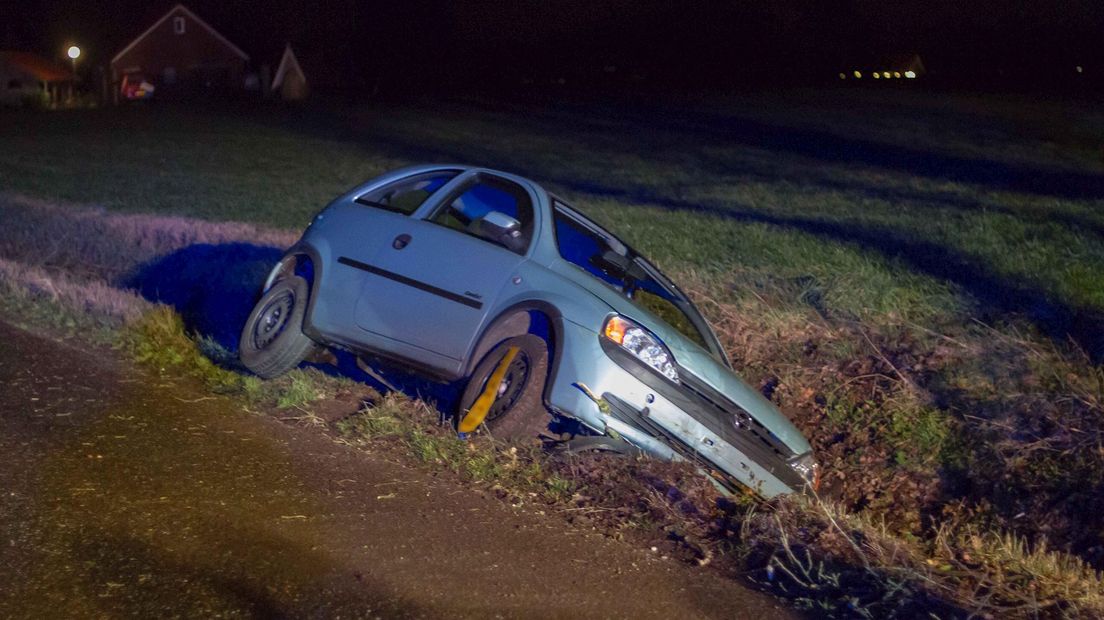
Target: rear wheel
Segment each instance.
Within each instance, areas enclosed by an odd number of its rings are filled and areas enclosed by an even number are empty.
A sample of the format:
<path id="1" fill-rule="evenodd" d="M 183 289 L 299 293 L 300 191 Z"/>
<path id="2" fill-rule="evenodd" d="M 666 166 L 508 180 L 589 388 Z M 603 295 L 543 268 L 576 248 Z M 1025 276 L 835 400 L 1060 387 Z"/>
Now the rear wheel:
<path id="1" fill-rule="evenodd" d="M 494 400 L 486 408 L 486 415 L 483 422 L 496 439 L 521 440 L 536 439 L 548 426 L 550 418 L 543 404 L 543 392 L 547 375 L 548 355 L 546 342 L 537 336 L 524 335 L 507 339 L 491 350 L 476 366 L 461 397 L 458 421 L 462 422 L 483 395 Z M 517 348 L 504 368 L 499 368 L 511 350 Z M 490 385 L 496 374 L 502 375 L 495 385 Z"/>
<path id="2" fill-rule="evenodd" d="M 257 303 L 244 326 L 239 345 L 240 359 L 247 368 L 262 378 L 275 378 L 295 368 L 316 348 L 315 343 L 303 333 L 302 328 L 310 287 L 302 277 L 291 276 L 279 280 L 267 291 Z"/>

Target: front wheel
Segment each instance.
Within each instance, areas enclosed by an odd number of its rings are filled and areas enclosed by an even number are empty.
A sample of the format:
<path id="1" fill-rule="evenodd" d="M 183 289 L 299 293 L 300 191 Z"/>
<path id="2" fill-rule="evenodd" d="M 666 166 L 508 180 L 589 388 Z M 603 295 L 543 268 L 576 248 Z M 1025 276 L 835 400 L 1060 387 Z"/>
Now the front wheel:
<path id="1" fill-rule="evenodd" d="M 317 345 L 303 333 L 302 329 L 309 293 L 309 286 L 303 278 L 295 275 L 279 280 L 267 291 L 257 303 L 244 326 L 239 345 L 240 359 L 249 370 L 266 379 L 277 377 L 297 367 Z"/>
<path id="2" fill-rule="evenodd" d="M 543 404 L 543 392 L 547 376 L 548 354 L 546 342 L 533 334 L 508 338 L 490 351 L 476 366 L 461 397 L 458 423 L 462 428 L 471 415 L 482 421 L 495 439 L 516 440 L 536 439 L 547 427 L 551 419 Z"/>

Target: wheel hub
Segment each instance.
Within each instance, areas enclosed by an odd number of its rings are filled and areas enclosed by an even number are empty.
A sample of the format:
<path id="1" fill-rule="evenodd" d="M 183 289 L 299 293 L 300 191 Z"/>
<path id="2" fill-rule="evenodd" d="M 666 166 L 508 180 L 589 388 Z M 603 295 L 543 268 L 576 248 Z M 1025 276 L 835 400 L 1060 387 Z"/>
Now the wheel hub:
<path id="1" fill-rule="evenodd" d="M 284 291 L 267 302 L 260 314 L 253 331 L 253 343 L 255 348 L 259 350 L 263 349 L 272 343 L 283 331 L 287 324 L 287 319 L 294 305 L 294 294 L 290 291 Z"/>
<path id="2" fill-rule="evenodd" d="M 528 356 L 523 352 L 519 352 L 510 365 L 496 392 L 496 397 L 486 417 L 487 421 L 493 420 L 507 414 L 510 409 L 516 404 L 527 382 L 530 370 L 530 362 Z"/>

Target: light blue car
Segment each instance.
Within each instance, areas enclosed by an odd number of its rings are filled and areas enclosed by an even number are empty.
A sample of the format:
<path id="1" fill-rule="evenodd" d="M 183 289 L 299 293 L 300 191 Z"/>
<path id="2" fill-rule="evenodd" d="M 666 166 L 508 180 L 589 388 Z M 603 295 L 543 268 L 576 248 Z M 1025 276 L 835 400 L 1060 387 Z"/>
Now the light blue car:
<path id="1" fill-rule="evenodd" d="M 536 183 L 511 174 L 469 166 L 427 165 L 399 170 L 362 184 L 329 204 L 270 273 L 262 295 L 243 329 L 240 350 L 243 363 L 260 377 L 271 378 L 291 370 L 322 346 L 389 360 L 436 381 L 465 381 L 456 418 L 459 432 L 488 431 L 494 438 L 537 438 L 554 420 L 580 429 L 566 446 L 643 453 L 664 459 L 690 460 L 727 490 L 748 489 L 766 498 L 817 484 L 818 472 L 809 443 L 776 407 L 737 377 L 711 328 L 688 298 L 643 256 Z"/>

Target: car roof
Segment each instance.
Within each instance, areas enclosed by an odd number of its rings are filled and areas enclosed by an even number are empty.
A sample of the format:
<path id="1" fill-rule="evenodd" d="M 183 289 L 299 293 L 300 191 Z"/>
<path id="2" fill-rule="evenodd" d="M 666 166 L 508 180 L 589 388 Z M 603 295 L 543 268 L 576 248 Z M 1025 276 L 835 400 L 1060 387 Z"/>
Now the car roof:
<path id="1" fill-rule="evenodd" d="M 395 171 L 395 173 L 405 176 L 440 170 L 458 170 L 462 173 L 474 172 L 490 174 L 526 184 L 547 193 L 541 185 L 532 179 L 518 174 L 491 168 L 466 164 L 441 163 L 415 165 Z"/>

